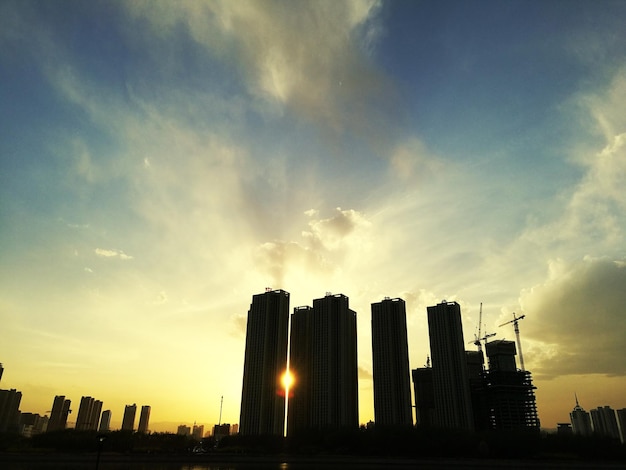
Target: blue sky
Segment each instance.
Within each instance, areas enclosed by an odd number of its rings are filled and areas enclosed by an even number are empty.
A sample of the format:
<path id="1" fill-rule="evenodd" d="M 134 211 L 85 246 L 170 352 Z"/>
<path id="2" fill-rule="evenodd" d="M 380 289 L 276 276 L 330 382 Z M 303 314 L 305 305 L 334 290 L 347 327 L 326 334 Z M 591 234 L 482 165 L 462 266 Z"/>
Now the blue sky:
<path id="1" fill-rule="evenodd" d="M 96 396 L 112 409 L 114 424 L 126 403 L 151 404 L 153 423 L 216 422 L 222 394 L 226 421 L 238 422 L 246 315 L 251 296 L 269 286 L 291 292 L 292 306 L 307 305 L 326 292 L 345 293 L 358 314 L 361 422 L 372 419 L 370 304 L 388 296 L 407 300 L 411 368 L 423 366 L 429 350 L 425 308 L 447 298 L 462 304 L 466 340 L 473 339 L 481 301 L 487 329 L 511 340 L 514 334 L 497 326 L 520 313 L 525 362 L 536 378 L 539 411 L 544 427 L 566 420 L 576 391 L 584 407 L 625 407 L 626 295 L 625 209 L 626 151 L 626 7 L 623 2 L 533 1 L 430 2 L 138 1 L 128 2 L 2 1 L 0 10 L 0 319 L 3 325 L 0 358 L 6 369 L 2 386 L 23 390 L 22 410 L 44 413 L 56 394 Z"/>

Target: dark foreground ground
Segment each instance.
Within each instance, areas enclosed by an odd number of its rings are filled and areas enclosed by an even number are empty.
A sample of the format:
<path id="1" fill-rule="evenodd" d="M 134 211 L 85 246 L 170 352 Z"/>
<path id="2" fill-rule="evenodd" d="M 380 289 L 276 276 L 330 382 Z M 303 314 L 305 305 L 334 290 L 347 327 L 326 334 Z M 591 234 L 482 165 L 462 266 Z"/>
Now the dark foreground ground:
<path id="1" fill-rule="evenodd" d="M 55 453 L 17 453 L 5 452 L 0 454 L 0 468 L 4 470 L 55 470 L 66 469 L 70 470 L 85 469 L 110 470 L 308 470 L 316 469 L 331 470 L 349 470 L 364 469 L 368 470 L 389 469 L 399 470 L 414 469 L 500 469 L 626 469 L 626 463 L 622 462 L 592 461 L 584 461 L 557 457 L 549 459 L 448 459 L 403 459 L 350 456 L 316 456 L 312 457 L 281 455 L 264 456 L 211 454 L 189 455 L 121 454 L 102 453 L 99 460 L 96 453 L 69 454 Z"/>

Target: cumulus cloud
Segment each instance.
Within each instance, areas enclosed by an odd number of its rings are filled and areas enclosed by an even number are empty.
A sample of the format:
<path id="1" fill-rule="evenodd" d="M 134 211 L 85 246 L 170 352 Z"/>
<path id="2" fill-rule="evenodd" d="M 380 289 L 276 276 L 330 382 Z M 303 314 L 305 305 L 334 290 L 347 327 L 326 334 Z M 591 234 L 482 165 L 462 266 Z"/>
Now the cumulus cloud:
<path id="1" fill-rule="evenodd" d="M 110 249 L 95 248 L 95 253 L 98 257 L 109 258 L 117 258 L 123 260 L 128 260 L 133 259 L 133 256 L 127 255 L 123 251 L 114 249 L 110 250 Z"/>
<path id="2" fill-rule="evenodd" d="M 371 243 L 368 237 L 368 230 L 371 224 L 360 211 L 337 208 L 334 215 L 328 218 L 319 218 L 319 212 L 312 209 L 305 212 L 310 219 L 308 223 L 308 230 L 302 230 L 302 239 L 294 241 L 276 241 L 263 243 L 256 248 L 254 256 L 257 268 L 269 275 L 275 285 L 284 285 L 285 279 L 289 276 L 297 276 L 304 273 L 311 278 L 315 277 L 319 279 L 327 278 L 340 268 L 343 260 L 351 253 L 360 252 L 365 249 L 369 249 Z"/>
<path id="3" fill-rule="evenodd" d="M 525 355 L 538 373 L 548 376 L 596 373 L 611 375 L 626 375 L 626 316 L 623 309 L 626 304 L 626 260 L 595 259 L 587 257 L 582 261 L 573 264 L 558 260 L 550 262 L 549 276 L 544 282 L 521 292 L 520 303 L 528 319 L 524 324 L 524 336 L 531 341 L 531 347 Z"/>

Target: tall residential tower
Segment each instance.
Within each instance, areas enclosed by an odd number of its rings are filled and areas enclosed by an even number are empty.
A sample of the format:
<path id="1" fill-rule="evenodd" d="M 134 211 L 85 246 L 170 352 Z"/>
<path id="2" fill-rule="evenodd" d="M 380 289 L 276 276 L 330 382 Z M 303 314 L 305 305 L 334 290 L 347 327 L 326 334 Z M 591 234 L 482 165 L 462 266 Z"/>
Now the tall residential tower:
<path id="1" fill-rule="evenodd" d="M 406 315 L 406 309 L 404 300 L 385 298 L 383 301 L 371 304 L 372 349 L 375 422 L 377 426 L 397 425 L 412 426 L 412 413 L 408 351 Z"/>
<path id="2" fill-rule="evenodd" d="M 292 435 L 304 429 L 314 429 L 358 427 L 358 390 L 356 313 L 350 309 L 348 297 L 341 294 L 333 295 L 328 293 L 325 297 L 313 300 L 313 308 L 301 307 L 295 310 L 292 319 L 291 348 L 290 368 L 295 376 L 293 395 L 289 402 L 289 413 L 295 415 L 289 419 L 288 435 Z"/>
<path id="3" fill-rule="evenodd" d="M 267 289 L 265 293 L 254 295 L 248 312 L 240 420 L 240 435 L 255 435 L 270 434 L 283 436 L 284 431 L 285 407 L 285 398 L 281 383 L 281 376 L 287 368 L 287 350 L 289 311 L 289 293 L 285 291 Z"/>
<path id="4" fill-rule="evenodd" d="M 471 404 L 469 381 L 461 320 L 461 310 L 458 303 L 444 301 L 438 305 L 427 307 L 432 367 L 435 406 L 434 415 L 434 425 L 441 428 L 473 430 L 473 414 Z"/>

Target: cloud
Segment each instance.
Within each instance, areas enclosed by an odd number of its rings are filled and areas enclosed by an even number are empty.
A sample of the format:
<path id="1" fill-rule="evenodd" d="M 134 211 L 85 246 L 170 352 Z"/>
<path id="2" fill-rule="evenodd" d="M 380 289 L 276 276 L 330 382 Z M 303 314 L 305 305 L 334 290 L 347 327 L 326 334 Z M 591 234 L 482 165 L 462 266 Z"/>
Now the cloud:
<path id="1" fill-rule="evenodd" d="M 335 214 L 331 217 L 323 219 L 318 219 L 318 211 L 312 209 L 304 212 L 310 219 L 308 223 L 308 230 L 301 231 L 301 239 L 293 241 L 275 241 L 262 243 L 254 250 L 254 263 L 260 271 L 270 275 L 274 285 L 283 286 L 286 279 L 293 280 L 297 278 L 307 277 L 310 284 L 315 280 L 326 284 L 330 277 L 342 268 L 343 261 L 352 254 L 361 252 L 370 248 L 371 242 L 369 238 L 368 230 L 371 224 L 359 211 L 337 208 Z"/>
<path id="2" fill-rule="evenodd" d="M 122 260 L 129 260 L 133 259 L 133 256 L 128 255 L 123 252 L 124 251 L 112 249 L 114 250 L 95 248 L 95 253 L 98 257 L 111 258 L 118 258 Z"/>
<path id="3" fill-rule="evenodd" d="M 313 219 L 309 221 L 310 230 L 302 232 L 303 237 L 309 241 L 313 247 L 320 247 L 331 252 L 337 250 L 348 243 L 353 244 L 355 240 L 359 236 L 372 225 L 361 213 L 353 209 L 345 210 L 336 207 L 336 212 L 334 216 L 326 219 Z"/>
<path id="4" fill-rule="evenodd" d="M 284 106 L 301 117 L 339 133 L 349 130 L 365 135 L 380 134 L 379 129 L 390 130 L 387 117 L 398 114 L 393 90 L 384 74 L 373 66 L 368 56 L 382 30 L 377 17 L 382 3 L 377 0 L 318 1 L 314 2 L 254 1 L 225 1 L 204 2 L 143 2 L 139 1 L 124 3 L 132 18 L 147 19 L 154 33 L 171 38 L 182 26 L 194 40 L 221 61 L 234 64 L 250 93 L 270 105 Z"/>
<path id="5" fill-rule="evenodd" d="M 521 292 L 520 302 L 523 312 L 527 317 L 523 325 L 523 343 L 528 338 L 532 345 L 526 356 L 538 373 L 549 376 L 595 373 L 610 375 L 626 375 L 626 316 L 623 309 L 626 304 L 626 260 L 595 259 L 588 257 L 581 261 L 569 264 L 561 260 L 551 261 L 549 268 L 549 276 L 544 282 Z"/>

